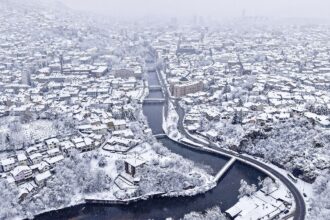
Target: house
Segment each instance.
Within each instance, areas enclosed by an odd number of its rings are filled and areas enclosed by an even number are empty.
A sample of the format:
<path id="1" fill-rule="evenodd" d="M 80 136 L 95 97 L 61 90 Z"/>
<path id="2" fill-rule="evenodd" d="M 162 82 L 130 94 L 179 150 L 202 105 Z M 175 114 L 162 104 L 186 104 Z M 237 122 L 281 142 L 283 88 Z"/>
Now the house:
<path id="1" fill-rule="evenodd" d="M 306 112 L 305 111 L 304 116 L 313 123 L 318 123 L 320 126 L 325 127 L 330 127 L 330 117 L 324 115 L 320 115 L 310 112 Z"/>
<path id="2" fill-rule="evenodd" d="M 112 152 L 125 152 L 129 150 L 133 147 L 137 145 L 138 142 L 132 139 L 125 138 L 119 137 L 114 137 L 116 136 L 112 137 L 108 140 L 107 141 L 103 148 L 105 150 Z"/>
<path id="3" fill-rule="evenodd" d="M 61 154 L 61 150 L 60 152 L 59 148 L 53 148 L 47 151 L 47 155 L 51 157 L 57 156 Z"/>
<path id="4" fill-rule="evenodd" d="M 1 167 L 3 172 L 7 172 L 11 170 L 15 167 L 16 163 L 15 159 L 13 158 L 9 158 L 5 159 L 4 158 L 1 162 L 0 160 Z"/>
<path id="5" fill-rule="evenodd" d="M 115 136 L 119 137 L 123 137 L 131 139 L 135 138 L 134 137 L 134 135 L 131 129 L 126 129 L 122 130 L 117 130 L 112 132 L 112 135 Z"/>
<path id="6" fill-rule="evenodd" d="M 19 191 L 19 193 L 18 197 L 20 201 L 24 200 L 29 193 L 33 192 L 37 189 L 37 185 L 32 181 L 30 181 L 19 185 L 18 187 Z"/>
<path id="7" fill-rule="evenodd" d="M 72 139 L 73 143 L 75 144 L 76 148 L 82 152 L 84 152 L 89 151 L 94 149 L 94 142 L 91 138 L 87 137 L 83 138 L 81 137 L 76 138 Z"/>
<path id="8" fill-rule="evenodd" d="M 124 146 L 128 147 L 132 147 L 136 145 L 138 142 L 135 140 L 126 138 L 118 137 L 111 137 L 107 142 L 107 144 L 112 145 L 118 144 Z"/>
<path id="9" fill-rule="evenodd" d="M 95 149 L 94 148 L 94 142 L 91 138 L 87 137 L 84 138 L 85 145 L 85 149 L 82 151 L 87 151 Z"/>
<path id="10" fill-rule="evenodd" d="M 55 164 L 63 160 L 64 158 L 64 156 L 63 155 L 59 155 L 54 157 L 48 158 L 43 159 L 46 161 L 44 162 L 46 162 L 51 166 L 53 167 Z"/>
<path id="11" fill-rule="evenodd" d="M 58 147 L 60 141 L 56 138 L 52 138 L 45 141 L 45 142 L 49 150 L 50 149 Z"/>
<path id="12" fill-rule="evenodd" d="M 205 134 L 208 139 L 212 141 L 216 141 L 220 140 L 219 133 L 214 129 L 212 129 L 208 131 L 207 130 L 206 134 Z"/>
<path id="13" fill-rule="evenodd" d="M 50 169 L 50 165 L 46 162 L 45 161 L 41 161 L 40 163 L 32 165 L 29 167 L 31 168 L 33 172 L 40 172 L 38 173 L 44 172 Z"/>
<path id="14" fill-rule="evenodd" d="M 95 76 L 96 77 L 100 77 L 106 74 L 109 70 L 107 66 L 99 66 L 97 69 L 93 70 L 92 70 L 91 74 Z"/>
<path id="15" fill-rule="evenodd" d="M 71 142 L 71 141 L 67 140 L 60 143 L 60 148 L 63 152 L 68 153 L 69 153 L 73 150 L 75 145 Z"/>
<path id="16" fill-rule="evenodd" d="M 36 184 L 40 187 L 40 186 L 44 186 L 45 185 L 45 181 L 52 176 L 51 172 L 49 171 L 50 170 L 46 171 L 42 173 L 38 174 L 35 176 L 35 180 Z"/>
<path id="17" fill-rule="evenodd" d="M 40 153 L 35 153 L 31 155 L 30 154 L 29 159 L 32 164 L 37 164 L 41 162 L 43 157 L 42 158 L 42 154 Z"/>
<path id="18" fill-rule="evenodd" d="M 92 134 L 88 136 L 96 142 L 99 142 L 100 143 L 104 141 L 105 139 L 105 137 L 103 135 L 99 134 Z"/>
<path id="19" fill-rule="evenodd" d="M 129 158 L 124 161 L 125 167 L 125 172 L 133 177 L 135 177 L 135 176 L 140 168 L 142 168 L 145 163 L 145 161 L 137 158 Z"/>
<path id="20" fill-rule="evenodd" d="M 37 152 L 37 147 L 35 146 L 30 146 L 32 147 L 28 147 L 26 150 L 27 154 L 30 155 L 31 155 Z"/>
<path id="21" fill-rule="evenodd" d="M 27 179 L 32 178 L 32 172 L 31 168 L 25 165 L 21 166 L 18 166 L 16 167 L 10 172 L 11 174 L 15 180 L 15 182 L 20 182 Z"/>
<path id="22" fill-rule="evenodd" d="M 27 165 L 28 164 L 28 160 L 26 155 L 24 153 L 20 153 L 18 154 L 17 155 L 17 160 L 19 165 Z"/>
<path id="23" fill-rule="evenodd" d="M 121 130 L 126 129 L 126 121 L 124 120 L 114 120 L 113 122 L 113 126 L 114 130 Z"/>
<path id="24" fill-rule="evenodd" d="M 89 134 L 92 133 L 92 126 L 89 124 L 85 124 L 87 125 L 81 125 L 77 127 L 80 132 Z"/>
<path id="25" fill-rule="evenodd" d="M 91 128 L 93 132 L 93 133 L 100 134 L 106 134 L 107 132 L 107 126 L 105 124 L 102 124 L 98 125 L 92 125 Z"/>

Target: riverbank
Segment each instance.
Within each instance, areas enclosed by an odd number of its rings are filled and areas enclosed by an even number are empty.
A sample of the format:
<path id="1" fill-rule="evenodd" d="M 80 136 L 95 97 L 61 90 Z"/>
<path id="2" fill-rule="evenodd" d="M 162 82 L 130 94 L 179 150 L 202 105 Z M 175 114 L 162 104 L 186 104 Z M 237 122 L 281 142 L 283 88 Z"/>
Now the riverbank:
<path id="1" fill-rule="evenodd" d="M 220 204 L 221 210 L 226 210 L 236 204 L 241 179 L 245 179 L 250 184 L 257 184 L 258 177 L 263 178 L 266 176 L 257 170 L 241 163 L 235 163 L 229 171 L 214 188 L 201 189 L 206 192 L 191 196 L 180 196 L 176 197 L 176 193 L 170 196 L 153 197 L 146 200 L 139 200 L 131 204 L 126 205 L 86 204 L 82 212 L 80 207 L 73 207 L 68 210 L 62 210 L 45 215 L 52 219 L 57 216 L 63 216 L 70 217 L 81 216 L 84 212 L 90 216 L 113 216 L 113 219 L 119 219 L 124 217 L 127 219 L 163 219 L 170 217 L 177 219 L 182 218 L 185 214 L 193 211 L 202 212 Z M 206 165 L 212 167 L 212 171 L 213 175 L 225 165 L 228 160 L 214 152 L 209 152 L 196 148 L 166 138 L 158 140 L 171 151 L 195 162 L 197 166 L 199 162 L 203 167 Z M 163 110 L 163 105 L 149 105 L 144 105 L 144 111 L 146 114 L 149 126 L 155 131 L 163 132 Z M 145 111 L 150 106 L 152 110 Z M 42 219 L 47 219 L 44 214 Z"/>
<path id="2" fill-rule="evenodd" d="M 289 207 L 288 214 L 282 216 L 285 217 L 291 216 L 294 213 L 296 208 L 295 203 L 292 199 L 287 200 L 292 197 L 290 192 L 286 187 L 284 183 L 274 175 L 266 169 L 263 168 L 245 159 L 235 156 L 238 154 L 235 152 L 226 152 L 205 146 L 205 144 L 208 145 L 206 141 L 200 140 L 201 138 L 191 134 L 186 130 L 184 126 L 181 128 L 185 130 L 184 134 L 188 135 L 187 137 L 179 131 L 179 120 L 182 124 L 185 115 L 179 115 L 170 101 L 169 102 L 169 108 L 167 118 L 163 113 L 163 129 L 168 136 L 170 138 L 175 141 L 182 142 L 187 144 L 187 146 L 194 146 L 194 148 L 203 150 L 209 152 L 215 153 L 223 156 L 227 156 L 253 167 L 259 170 L 264 173 L 268 176 L 274 181 L 278 183 L 277 195 L 278 193 L 283 197 L 282 200 L 287 202 L 285 203 Z M 199 140 L 199 142 L 204 144 L 193 143 L 193 140 Z M 279 212 L 284 212 L 285 208 Z M 180 117 L 184 117 L 180 120 Z"/>

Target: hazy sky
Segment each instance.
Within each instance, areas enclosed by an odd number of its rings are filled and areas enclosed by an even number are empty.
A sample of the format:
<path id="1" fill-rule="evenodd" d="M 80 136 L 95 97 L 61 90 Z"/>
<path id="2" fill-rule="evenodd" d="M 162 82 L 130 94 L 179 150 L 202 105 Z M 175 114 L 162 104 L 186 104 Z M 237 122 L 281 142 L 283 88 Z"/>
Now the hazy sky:
<path id="1" fill-rule="evenodd" d="M 185 16 L 196 15 L 225 17 L 232 16 L 241 16 L 244 9 L 247 16 L 266 16 L 295 17 L 330 17 L 330 0 L 61 0 L 69 6 L 77 9 L 90 10 L 95 12 L 106 13 L 116 16 L 126 16 L 130 15 L 135 16 L 153 15 L 170 16 Z"/>

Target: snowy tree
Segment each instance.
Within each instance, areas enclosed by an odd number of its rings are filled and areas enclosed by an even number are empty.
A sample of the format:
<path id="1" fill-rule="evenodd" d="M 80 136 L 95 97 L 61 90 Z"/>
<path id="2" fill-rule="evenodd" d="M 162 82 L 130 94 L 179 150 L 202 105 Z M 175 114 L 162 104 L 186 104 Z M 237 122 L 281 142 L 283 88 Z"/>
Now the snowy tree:
<path id="1" fill-rule="evenodd" d="M 300 177 L 309 182 L 313 182 L 319 173 L 318 169 L 324 169 L 329 167 L 329 163 L 319 158 L 317 155 L 329 155 L 329 149 L 324 146 L 329 146 L 329 139 L 326 130 L 319 130 L 313 126 L 314 125 L 307 120 L 302 118 L 291 118 L 284 122 L 273 122 L 272 129 L 266 132 L 257 127 L 254 129 L 244 127 L 246 135 L 242 137 L 246 140 L 246 144 L 241 144 L 239 149 L 250 154 L 261 156 L 292 171 L 295 175 Z M 222 136 L 228 137 L 227 132 Z M 315 155 L 312 158 L 311 155 Z"/>
<path id="2" fill-rule="evenodd" d="M 260 180 L 258 184 L 266 194 L 268 194 L 274 191 L 278 186 L 275 181 L 273 181 L 270 177 L 266 177 L 264 180 Z"/>
<path id="3" fill-rule="evenodd" d="M 24 207 L 26 207 L 27 213 L 29 215 L 35 214 L 41 211 L 45 208 L 56 208 L 69 205 L 75 196 L 87 193 L 101 192 L 108 189 L 112 183 L 112 181 L 104 171 L 99 169 L 97 170 L 91 168 L 91 161 L 92 155 L 87 157 L 82 157 L 78 155 L 63 160 L 60 166 L 55 166 L 55 174 L 47 181 L 45 186 L 37 194 L 32 197 L 27 197 L 23 202 Z"/>
<path id="4" fill-rule="evenodd" d="M 101 192 L 105 190 L 105 189 L 109 189 L 111 181 L 111 180 L 103 170 L 97 170 L 99 171 L 89 173 L 88 176 L 85 177 L 85 183 L 83 187 L 83 192 L 88 193 Z"/>
<path id="5" fill-rule="evenodd" d="M 245 196 L 251 196 L 255 193 L 257 189 L 255 185 L 254 184 L 250 185 L 244 180 L 242 179 L 240 182 L 239 194 L 238 198 L 241 198 Z"/>
<path id="6" fill-rule="evenodd" d="M 99 159 L 98 164 L 98 166 L 101 167 L 103 167 L 107 166 L 107 161 L 105 157 L 103 156 Z"/>
<path id="7" fill-rule="evenodd" d="M 21 120 L 15 119 L 13 121 L 8 124 L 8 129 L 9 129 L 11 133 L 17 133 L 21 131 L 22 129 L 22 125 L 20 121 Z"/>
<path id="8" fill-rule="evenodd" d="M 330 207 L 330 173 L 329 171 L 325 171 L 318 177 L 313 185 L 313 188 L 314 192 L 313 197 L 311 200 L 311 208 L 310 213 L 307 218 L 308 219 L 312 220 L 317 219 L 329 219 Z"/>
<path id="9" fill-rule="evenodd" d="M 206 210 L 205 214 L 196 212 L 192 212 L 188 214 L 185 215 L 182 220 L 227 220 L 227 217 L 221 212 L 220 208 L 216 206 L 216 207 L 211 208 L 207 210 Z"/>
<path id="10" fill-rule="evenodd" d="M 238 111 L 235 111 L 232 119 L 232 124 L 242 124 L 243 119 L 243 115 L 242 110 Z"/>
<path id="11" fill-rule="evenodd" d="M 202 116 L 200 120 L 199 125 L 200 125 L 198 129 L 199 132 L 207 131 L 210 127 L 210 123 L 208 119 L 204 116 Z"/>
<path id="12" fill-rule="evenodd" d="M 222 94 L 226 94 L 231 92 L 231 89 L 230 84 L 229 86 L 227 82 L 222 91 Z"/>
<path id="13" fill-rule="evenodd" d="M 5 179 L 0 179 L 0 189 L 1 193 L 0 200 L 1 207 L 0 212 L 0 219 L 10 219 L 16 217 L 16 216 L 21 214 L 22 208 L 22 207 L 19 203 L 18 196 L 18 192 L 17 188 L 8 183 Z"/>
<path id="14" fill-rule="evenodd" d="M 152 144 L 152 147 L 154 151 L 158 154 L 162 156 L 165 156 L 169 154 L 170 152 L 169 150 L 160 143 L 158 142 L 154 142 L 156 143 Z"/>

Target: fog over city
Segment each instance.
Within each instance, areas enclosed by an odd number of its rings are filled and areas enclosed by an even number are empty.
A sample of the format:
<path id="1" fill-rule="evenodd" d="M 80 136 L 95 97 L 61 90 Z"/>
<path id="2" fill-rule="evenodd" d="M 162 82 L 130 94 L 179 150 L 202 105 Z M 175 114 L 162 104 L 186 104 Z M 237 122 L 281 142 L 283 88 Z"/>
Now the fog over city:
<path id="1" fill-rule="evenodd" d="M 11 219 L 51 220 L 55 219 L 168 220 L 262 220 L 268 219 L 313 220 L 330 220 L 330 0 L 0 0 L 0 220 Z"/>
<path id="2" fill-rule="evenodd" d="M 304 17 L 329 18 L 330 1 L 326 0 L 250 0 L 174 0 L 61 0 L 66 4 L 72 8 L 92 11 L 100 13 L 105 13 L 117 16 L 143 16 L 147 15 L 170 16 L 183 16 L 198 15 L 216 17 L 232 17 L 241 16 L 243 13 L 247 16 L 261 16 L 296 17 Z"/>

